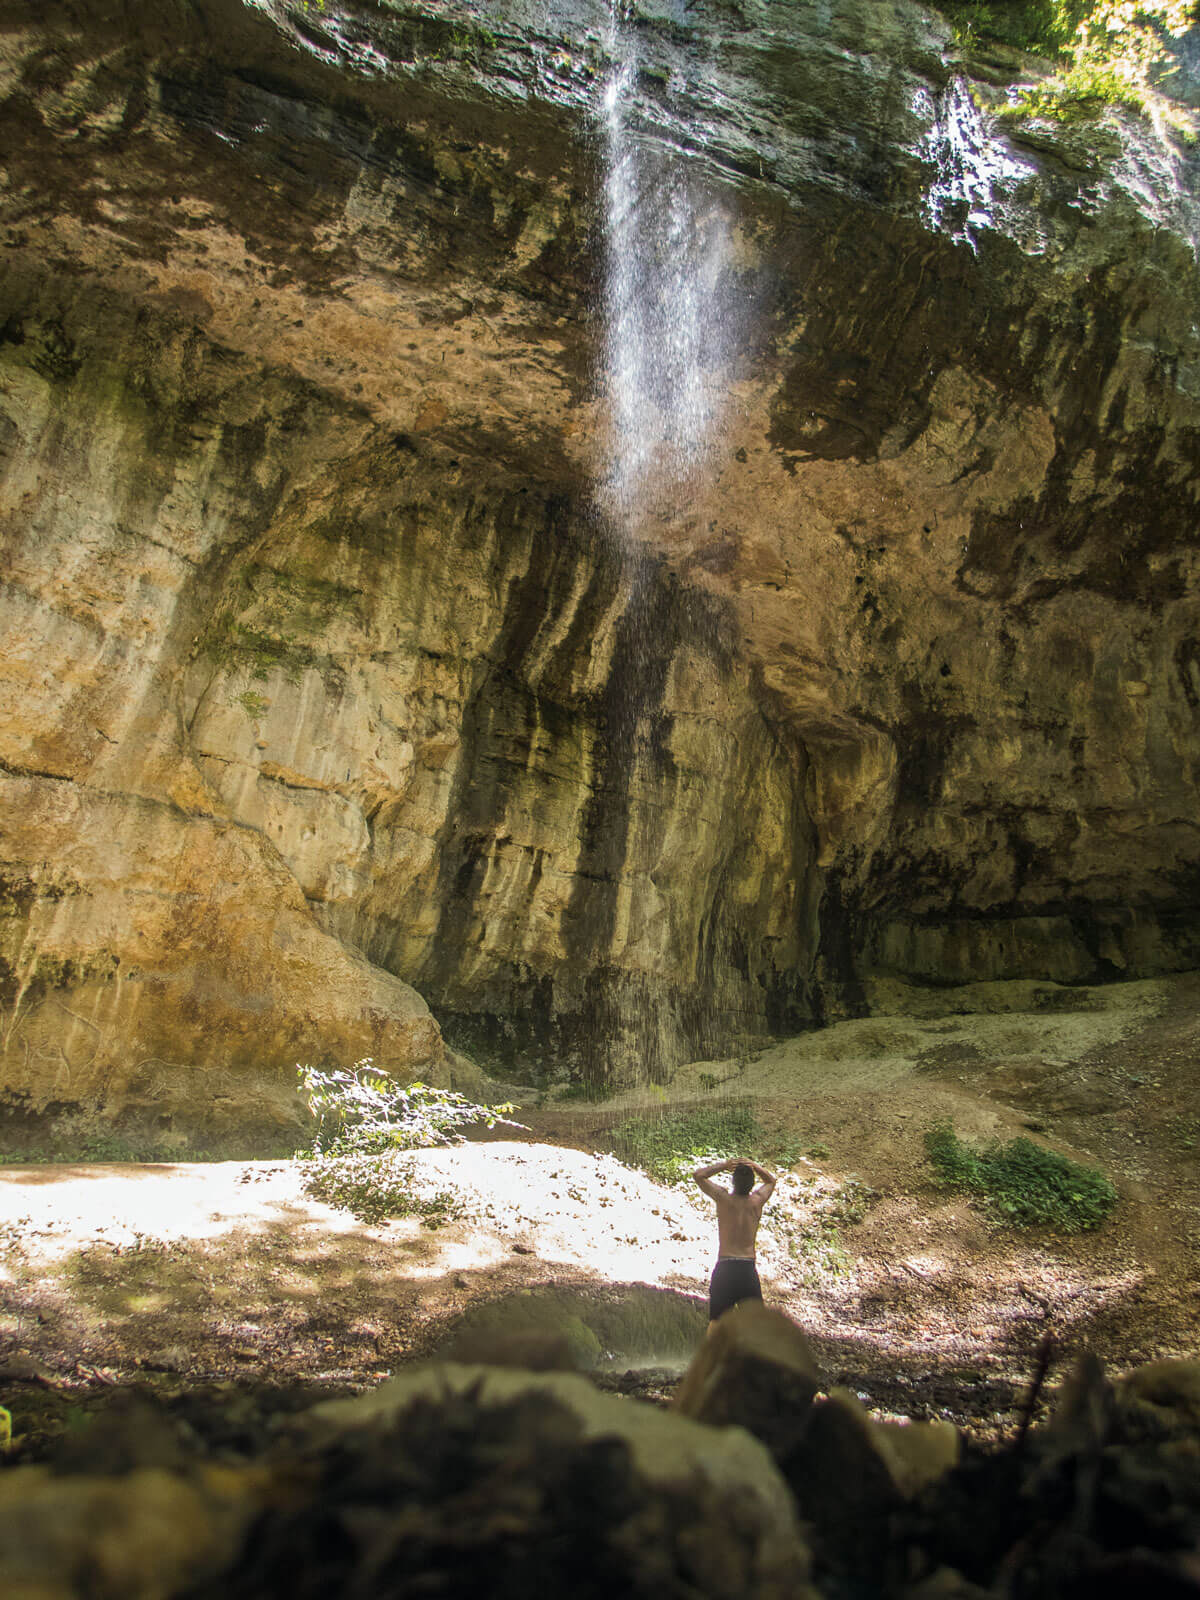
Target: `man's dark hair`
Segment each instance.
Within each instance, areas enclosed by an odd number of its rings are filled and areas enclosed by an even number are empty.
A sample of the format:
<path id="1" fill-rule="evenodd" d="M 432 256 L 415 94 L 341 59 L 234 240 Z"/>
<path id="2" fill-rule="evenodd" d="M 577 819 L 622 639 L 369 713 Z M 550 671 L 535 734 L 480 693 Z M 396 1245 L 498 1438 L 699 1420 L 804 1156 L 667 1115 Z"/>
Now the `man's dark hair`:
<path id="1" fill-rule="evenodd" d="M 753 1169 L 747 1163 L 739 1163 L 734 1167 L 732 1175 L 732 1187 L 733 1193 L 742 1196 L 748 1195 L 754 1187 L 755 1177 Z"/>

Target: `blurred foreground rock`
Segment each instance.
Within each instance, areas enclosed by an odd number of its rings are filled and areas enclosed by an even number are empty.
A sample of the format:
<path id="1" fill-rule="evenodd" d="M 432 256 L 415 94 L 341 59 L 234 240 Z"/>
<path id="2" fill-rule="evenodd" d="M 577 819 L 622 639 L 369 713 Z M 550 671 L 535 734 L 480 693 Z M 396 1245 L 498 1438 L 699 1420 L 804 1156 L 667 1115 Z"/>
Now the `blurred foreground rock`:
<path id="1" fill-rule="evenodd" d="M 550 1591 L 578 1596 L 806 1597 L 809 1560 L 790 1497 L 764 1449 L 741 1431 L 712 1429 L 598 1392 L 584 1378 L 447 1363 L 413 1370 L 363 1398 L 320 1405 L 313 1413 L 314 1444 L 301 1469 L 312 1498 L 301 1507 L 279 1509 L 259 1523 L 243 1570 L 219 1586 L 222 1597 L 426 1594 L 526 1595 Z M 346 1536 L 354 1552 L 348 1570 Z"/>
<path id="2" fill-rule="evenodd" d="M 872 1420 L 854 1396 L 844 1390 L 816 1399 L 823 1383 L 803 1331 L 783 1313 L 754 1301 L 737 1306 L 720 1318 L 691 1365 L 676 1396 L 675 1405 L 686 1414 L 711 1423 L 742 1425 L 767 1445 L 796 1496 L 801 1515 L 814 1526 L 833 1566 L 858 1579 L 879 1580 L 886 1562 L 890 1516 L 920 1490 L 954 1467 L 962 1443 L 956 1429 L 945 1423 L 884 1424 Z"/>
<path id="3" fill-rule="evenodd" d="M 17 1468 L 0 1476 L 0 1591 L 7 1600 L 69 1600 L 76 1596 L 97 1600 L 162 1600 L 223 1571 L 233 1559 L 242 1533 L 256 1511 L 266 1477 L 254 1469 L 205 1468 L 194 1476 L 150 1466 L 113 1476 L 56 1476 L 46 1467 Z"/>
<path id="4" fill-rule="evenodd" d="M 823 1384 L 808 1342 L 799 1327 L 782 1312 L 753 1301 L 737 1305 L 719 1319 L 691 1363 L 674 1400 L 677 1409 L 685 1415 L 714 1425 L 742 1425 L 764 1442 L 777 1458 L 788 1450 L 805 1427 L 808 1407 Z"/>
<path id="5" fill-rule="evenodd" d="M 736 1307 L 720 1319 L 689 1368 L 675 1398 L 675 1406 L 686 1415 L 717 1425 L 741 1425 L 765 1443 L 793 1481 L 799 1475 L 817 1487 L 829 1481 L 832 1462 L 843 1463 L 833 1478 L 851 1477 L 858 1491 L 874 1475 L 888 1499 L 908 1498 L 956 1464 L 962 1444 L 957 1430 L 947 1423 L 875 1422 L 850 1392 L 836 1389 L 828 1398 L 815 1399 L 823 1385 L 811 1348 L 801 1329 L 782 1312 L 753 1301 Z"/>
<path id="6" fill-rule="evenodd" d="M 1200 1431 L 1200 1360 L 1166 1360 L 1147 1364 L 1128 1374 L 1116 1387 L 1117 1400 L 1130 1419 L 1140 1416 L 1147 1427 L 1152 1420 L 1168 1431 L 1188 1430 Z"/>
<path id="7" fill-rule="evenodd" d="M 709 1428 L 652 1407 L 601 1394 L 582 1377 L 445 1363 L 416 1368 L 365 1397 L 322 1403 L 265 1467 L 197 1468 L 141 1409 L 118 1407 L 62 1453 L 54 1476 L 46 1466 L 13 1468 L 0 1481 L 0 1591 L 7 1600 L 159 1600 L 186 1595 L 189 1600 L 447 1595 L 678 1596 L 680 1600 L 811 1600 L 809 1556 L 787 1488 L 763 1447 L 741 1430 Z M 136 1465 L 143 1446 L 151 1460 L 176 1464 Z"/>
<path id="8" fill-rule="evenodd" d="M 892 1529 L 896 1546 L 908 1545 L 908 1574 L 926 1579 L 907 1596 L 973 1594 L 972 1585 L 985 1585 L 986 1592 L 1029 1600 L 1162 1600 L 1200 1596 L 1200 1423 L 1182 1400 L 1195 1394 L 1196 1361 L 1163 1361 L 1140 1368 L 1113 1385 L 1097 1359 L 1084 1353 L 1060 1391 L 1050 1423 L 1007 1451 L 973 1458 L 933 1487 Z M 929 1588 L 935 1579 L 949 1586 L 954 1575 L 961 1587 Z"/>
<path id="9" fill-rule="evenodd" d="M 942 1422 L 887 1424 L 873 1421 L 853 1395 L 839 1391 L 813 1405 L 802 1437 L 781 1464 L 804 1518 L 818 1527 L 829 1566 L 857 1582 L 883 1586 L 891 1555 L 892 1519 L 918 1491 L 950 1471 L 957 1462 L 962 1445 L 956 1429 Z"/>
<path id="10" fill-rule="evenodd" d="M 447 1362 L 415 1367 L 370 1394 L 260 1412 L 254 1434 L 222 1424 L 238 1403 L 218 1394 L 125 1404 L 115 1395 L 89 1430 L 69 1437 L 50 1466 L 0 1466 L 0 1595 L 6 1600 L 412 1600 L 428 1596 L 666 1597 L 670 1600 L 983 1600 L 1165 1600 L 1200 1596 L 1200 1426 L 1193 1408 L 1197 1362 L 1157 1362 L 1110 1383 L 1096 1359 L 1084 1356 L 1058 1392 L 1051 1420 L 1001 1450 L 961 1449 L 955 1431 L 940 1423 L 877 1422 L 844 1390 L 822 1395 L 800 1383 L 810 1361 L 801 1331 L 759 1311 L 727 1319 L 700 1351 L 680 1397 L 716 1406 L 720 1370 L 753 1402 L 755 1425 L 771 1431 L 766 1399 L 773 1370 L 787 1419 L 777 1460 L 742 1427 L 709 1425 L 655 1406 L 600 1393 L 582 1376 Z"/>

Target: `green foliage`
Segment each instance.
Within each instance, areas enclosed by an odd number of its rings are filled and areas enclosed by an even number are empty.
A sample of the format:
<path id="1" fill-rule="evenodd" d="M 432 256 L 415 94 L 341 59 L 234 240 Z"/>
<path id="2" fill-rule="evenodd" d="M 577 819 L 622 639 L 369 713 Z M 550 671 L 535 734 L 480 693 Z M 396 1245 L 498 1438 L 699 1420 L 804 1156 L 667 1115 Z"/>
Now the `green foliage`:
<path id="1" fill-rule="evenodd" d="M 780 1168 L 793 1168 L 805 1153 L 811 1154 L 814 1147 L 806 1147 L 802 1139 L 794 1134 L 786 1134 L 777 1138 L 772 1147 L 771 1156 Z"/>
<path id="2" fill-rule="evenodd" d="M 518 1108 L 507 1103 L 489 1107 L 475 1103 L 460 1094 L 421 1083 L 399 1084 L 375 1068 L 371 1058 L 363 1058 L 352 1069 L 327 1071 L 298 1065 L 301 1094 L 315 1122 L 311 1145 L 296 1154 L 312 1158 L 304 1179 L 304 1190 L 316 1199 L 350 1210 L 361 1222 L 375 1223 L 397 1216 L 419 1216 L 429 1229 L 466 1215 L 461 1203 L 448 1191 L 423 1194 L 414 1164 L 399 1157 L 397 1152 L 459 1143 L 464 1128 L 478 1124 L 526 1129 L 505 1115 Z"/>
<path id="3" fill-rule="evenodd" d="M 459 1093 L 418 1082 L 400 1084 L 375 1068 L 371 1058 L 363 1058 L 351 1069 L 326 1072 L 307 1066 L 297 1066 L 301 1095 L 316 1123 L 310 1148 L 296 1153 L 318 1157 L 450 1145 L 459 1142 L 462 1128 L 478 1124 L 491 1128 L 502 1125 L 526 1131 L 523 1125 L 509 1120 L 507 1114 L 518 1108 L 508 1103 L 491 1106 L 478 1105 Z"/>
<path id="4" fill-rule="evenodd" d="M 250 627 L 237 618 L 224 616 L 211 627 L 202 642 L 202 651 L 214 662 L 245 670 L 253 681 L 265 682 L 272 673 L 278 671 L 291 685 L 300 684 L 302 671 L 314 664 L 314 653 L 298 644 L 293 636 L 285 633 L 274 634 Z"/>
<path id="5" fill-rule="evenodd" d="M 1172 1121 L 1171 1130 L 1176 1148 L 1185 1152 L 1195 1149 L 1200 1140 L 1200 1117 L 1178 1115 Z"/>
<path id="6" fill-rule="evenodd" d="M 301 567 L 282 569 L 259 563 L 246 563 L 236 574 L 244 594 L 234 596 L 227 606 L 212 615 L 196 647 L 217 664 L 242 671 L 254 682 L 263 682 L 276 673 L 295 686 L 305 671 L 316 668 L 329 672 L 338 670 L 325 653 L 331 621 L 354 607 L 359 592 Z M 249 617 L 238 612 L 239 606 L 252 607 Z"/>
<path id="7" fill-rule="evenodd" d="M 478 63 L 484 53 L 495 49 L 498 44 L 497 36 L 488 28 L 455 23 L 451 26 L 442 43 L 430 52 L 429 59 L 440 61 L 465 60 Z"/>
<path id="8" fill-rule="evenodd" d="M 837 1224 L 825 1215 L 817 1215 L 805 1228 L 791 1230 L 787 1241 L 790 1255 L 800 1268 L 801 1281 L 808 1287 L 815 1288 L 831 1280 L 849 1276 L 853 1266 L 853 1261 L 843 1242 Z"/>
<path id="9" fill-rule="evenodd" d="M 833 1223 L 853 1226 L 862 1222 L 871 1206 L 878 1197 L 878 1191 L 856 1178 L 849 1178 L 835 1192 L 829 1207 L 828 1214 Z"/>
<path id="10" fill-rule="evenodd" d="M 407 1161 L 393 1153 L 360 1151 L 342 1156 L 325 1156 L 313 1163 L 304 1178 L 304 1191 L 315 1199 L 350 1211 L 357 1219 L 371 1226 L 398 1217 L 421 1217 L 423 1226 L 432 1230 L 468 1214 L 463 1204 L 452 1192 L 441 1190 L 427 1194 L 421 1192 L 419 1177 L 411 1160 Z"/>
<path id="11" fill-rule="evenodd" d="M 1021 1136 L 1006 1144 L 996 1141 L 981 1149 L 961 1141 L 948 1122 L 936 1123 L 925 1135 L 926 1153 L 941 1185 L 972 1194 L 996 1223 L 1016 1227 L 1051 1227 L 1067 1233 L 1097 1228 L 1119 1199 L 1114 1186 L 1099 1170 L 1079 1165 Z"/>
<path id="12" fill-rule="evenodd" d="M 638 1167 L 660 1182 L 671 1183 L 687 1178 L 696 1166 L 747 1154 L 762 1138 L 762 1131 L 746 1102 L 733 1101 L 660 1116 L 631 1118 L 614 1129 L 610 1135 L 614 1154 L 630 1165 Z"/>
<path id="13" fill-rule="evenodd" d="M 269 707 L 270 703 L 265 697 L 253 690 L 247 690 L 236 697 L 236 701 L 250 717 L 255 719 L 260 718 Z"/>
<path id="14" fill-rule="evenodd" d="M 796 1178 L 785 1176 L 763 1218 L 764 1231 L 779 1242 L 798 1265 L 803 1283 L 816 1288 L 832 1279 L 845 1277 L 852 1271 L 853 1260 L 843 1241 L 841 1229 L 861 1224 L 878 1193 L 854 1177 L 836 1185 L 821 1177 Z"/>
<path id="15" fill-rule="evenodd" d="M 946 0 L 942 7 L 965 48 L 990 41 L 1039 54 L 1056 63 L 1060 71 L 1041 84 L 1023 89 L 999 114 L 1012 117 L 1036 115 L 1066 122 L 1093 115 L 1105 106 L 1118 105 L 1146 112 L 1154 98 L 1153 81 L 1168 55 L 1166 39 L 1180 37 L 1198 21 L 1197 0 L 1031 0 L 1005 4 L 1000 0 Z M 1170 120 L 1182 131 L 1191 131 L 1182 112 Z"/>
<path id="16" fill-rule="evenodd" d="M 967 49 L 981 43 L 996 43 L 1055 59 L 1059 58 L 1086 8 L 1086 0 L 1007 0 L 943 0 L 940 8 L 951 20 L 960 43 Z"/>
<path id="17" fill-rule="evenodd" d="M 1154 71 L 1168 55 L 1163 36 L 1180 37 L 1198 20 L 1196 0 L 1094 0 L 1079 21 L 1069 47 L 1071 66 L 1063 81 L 1065 87 L 1079 93 L 1091 86 L 1091 92 L 1114 103 L 1144 106 Z"/>
<path id="18" fill-rule="evenodd" d="M 494 32 L 485 26 L 479 25 L 469 28 L 455 28 L 453 35 L 455 42 L 462 48 L 473 52 L 477 50 L 492 50 L 498 47 L 498 39 Z"/>

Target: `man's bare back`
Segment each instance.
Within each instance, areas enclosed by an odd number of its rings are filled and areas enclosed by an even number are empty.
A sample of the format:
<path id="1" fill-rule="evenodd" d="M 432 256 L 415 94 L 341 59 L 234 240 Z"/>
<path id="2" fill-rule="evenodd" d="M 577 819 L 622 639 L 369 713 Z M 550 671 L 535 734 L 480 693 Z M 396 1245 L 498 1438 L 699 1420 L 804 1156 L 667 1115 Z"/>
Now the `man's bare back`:
<path id="1" fill-rule="evenodd" d="M 774 1189 L 776 1178 L 757 1164 L 748 1161 L 731 1160 L 695 1170 L 694 1177 L 701 1190 L 716 1202 L 718 1224 L 719 1257 L 750 1259 L 755 1257 L 756 1239 L 763 1209 Z M 725 1171 L 732 1171 L 739 1166 L 746 1166 L 763 1181 L 748 1194 L 733 1193 L 710 1181 L 715 1174 Z"/>
<path id="2" fill-rule="evenodd" d="M 716 1200 L 719 1248 L 719 1257 L 754 1258 L 756 1251 L 756 1237 L 762 1214 L 761 1202 L 752 1194 L 748 1196 L 721 1194 Z"/>

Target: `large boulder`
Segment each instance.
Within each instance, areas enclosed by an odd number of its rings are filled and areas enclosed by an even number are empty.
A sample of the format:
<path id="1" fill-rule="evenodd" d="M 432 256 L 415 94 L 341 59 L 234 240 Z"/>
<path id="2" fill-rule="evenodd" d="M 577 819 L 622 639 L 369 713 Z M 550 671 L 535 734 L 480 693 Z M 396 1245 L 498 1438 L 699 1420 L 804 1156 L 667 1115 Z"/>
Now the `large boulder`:
<path id="1" fill-rule="evenodd" d="M 765 1443 L 777 1459 L 785 1457 L 805 1431 L 810 1403 L 823 1385 L 812 1351 L 801 1329 L 783 1312 L 753 1301 L 736 1305 L 717 1320 L 689 1367 L 675 1395 L 674 1405 L 683 1415 L 714 1425 L 737 1425 L 745 1428 Z"/>
<path id="2" fill-rule="evenodd" d="M 788 1491 L 764 1448 L 742 1430 L 709 1428 L 654 1407 L 599 1392 L 581 1377 L 444 1363 L 411 1370 L 358 1399 L 323 1403 L 310 1414 L 316 1480 L 310 1502 L 258 1527 L 254 1560 L 228 1593 L 317 1595 L 371 1593 L 367 1585 L 423 1581 L 463 1594 L 478 1585 L 494 1595 L 521 1595 L 533 1587 L 578 1595 L 768 1597 L 809 1598 L 808 1557 Z M 327 1551 L 333 1527 L 353 1528 L 362 1566 L 335 1581 Z"/>
<path id="3" fill-rule="evenodd" d="M 802 1516 L 811 1527 L 818 1555 L 827 1567 L 868 1583 L 881 1583 L 889 1548 L 889 1519 L 905 1504 L 952 1469 L 958 1463 L 962 1444 L 956 1428 L 945 1422 L 880 1422 L 872 1419 L 853 1394 L 841 1389 L 826 1395 L 813 1355 L 801 1329 L 786 1314 L 755 1301 L 737 1305 L 718 1319 L 681 1382 L 673 1404 L 685 1414 L 712 1424 L 741 1425 L 767 1446 L 793 1492 Z"/>

